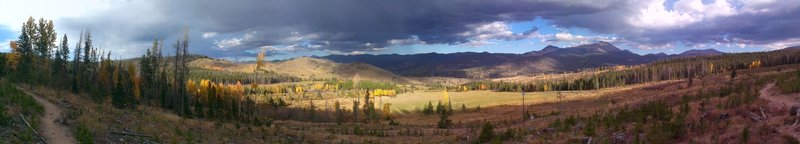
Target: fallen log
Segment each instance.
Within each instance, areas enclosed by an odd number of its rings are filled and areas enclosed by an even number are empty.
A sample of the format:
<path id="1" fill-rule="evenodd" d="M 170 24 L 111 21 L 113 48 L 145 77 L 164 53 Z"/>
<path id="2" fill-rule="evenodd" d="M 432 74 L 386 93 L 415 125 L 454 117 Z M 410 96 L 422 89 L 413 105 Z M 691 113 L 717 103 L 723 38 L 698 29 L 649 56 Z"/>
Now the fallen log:
<path id="1" fill-rule="evenodd" d="M 749 111 L 747 111 L 748 114 L 750 118 L 760 122 L 762 121 L 760 117 L 757 115 Z"/>
<path id="2" fill-rule="evenodd" d="M 43 144 L 46 144 L 47 143 L 43 137 L 41 137 L 41 135 L 35 130 L 37 129 L 34 129 L 26 119 L 24 115 L 23 114 L 19 114 L 19 116 L 27 126 L 34 134 Z"/>
<path id="3" fill-rule="evenodd" d="M 110 131 L 109 132 L 109 133 L 114 134 L 121 135 L 125 135 L 139 137 L 147 137 L 149 138 L 154 136 L 152 136 L 142 134 L 130 133 L 126 132 Z"/>

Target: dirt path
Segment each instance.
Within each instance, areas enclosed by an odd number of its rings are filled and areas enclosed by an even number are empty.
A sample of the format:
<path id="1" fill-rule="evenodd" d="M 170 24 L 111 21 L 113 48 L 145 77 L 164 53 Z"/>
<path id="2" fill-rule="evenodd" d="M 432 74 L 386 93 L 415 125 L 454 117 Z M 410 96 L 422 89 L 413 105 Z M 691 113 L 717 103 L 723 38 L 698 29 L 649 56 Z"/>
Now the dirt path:
<path id="1" fill-rule="evenodd" d="M 770 83 L 760 90 L 760 96 L 765 99 L 769 101 L 773 105 L 789 107 L 794 106 L 800 106 L 800 100 L 797 94 L 781 95 L 779 91 L 775 88 L 775 84 L 771 83 Z"/>
<path id="2" fill-rule="evenodd" d="M 20 90 L 28 95 L 32 96 L 39 104 L 43 106 L 45 113 L 41 120 L 39 133 L 45 138 L 47 143 L 58 144 L 63 144 L 76 143 L 75 139 L 70 135 L 67 128 L 61 124 L 57 123 L 57 119 L 62 116 L 62 109 L 58 106 L 54 104 L 40 96 L 29 91 L 21 87 L 16 88 Z"/>
<path id="3" fill-rule="evenodd" d="M 775 83 L 770 83 L 760 90 L 760 97 L 770 102 L 770 106 L 775 107 L 781 107 L 790 108 L 793 106 L 800 106 L 800 93 L 790 94 L 781 94 L 775 87 Z M 788 135 L 800 140 L 800 124 L 792 125 L 788 125 L 782 126 L 777 128 L 778 132 Z"/>

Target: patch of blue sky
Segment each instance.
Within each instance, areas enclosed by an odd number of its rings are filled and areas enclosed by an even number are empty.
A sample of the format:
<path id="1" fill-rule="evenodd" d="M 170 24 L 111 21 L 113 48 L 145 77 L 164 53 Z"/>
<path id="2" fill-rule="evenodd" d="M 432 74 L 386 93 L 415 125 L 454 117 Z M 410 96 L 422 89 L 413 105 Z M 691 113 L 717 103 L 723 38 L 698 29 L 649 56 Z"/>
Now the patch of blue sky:
<path id="1" fill-rule="evenodd" d="M 10 52 L 9 41 L 14 40 L 14 39 L 16 36 L 16 34 L 9 29 L 8 26 L 2 25 L 0 25 L 0 52 Z"/>

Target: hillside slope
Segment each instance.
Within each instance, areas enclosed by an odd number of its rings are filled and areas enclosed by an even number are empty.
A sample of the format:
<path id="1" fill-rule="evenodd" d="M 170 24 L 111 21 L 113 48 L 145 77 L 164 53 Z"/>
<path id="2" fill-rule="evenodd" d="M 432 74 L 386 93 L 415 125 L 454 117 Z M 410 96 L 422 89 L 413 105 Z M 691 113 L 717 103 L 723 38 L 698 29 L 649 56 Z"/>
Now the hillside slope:
<path id="1" fill-rule="evenodd" d="M 363 63 L 353 63 L 341 64 L 329 60 L 306 57 L 300 57 L 284 61 L 276 62 L 265 62 L 261 70 L 307 79 L 329 79 L 333 78 L 340 79 L 351 79 L 357 75 L 360 79 L 374 81 L 402 83 L 407 83 L 415 81 L 393 74 L 393 73 L 371 65 Z M 224 60 L 205 58 L 199 58 L 189 63 L 191 67 L 195 67 L 213 70 L 222 71 L 243 72 L 250 73 L 255 71 L 256 67 L 256 63 L 251 62 L 247 63 L 236 63 Z"/>

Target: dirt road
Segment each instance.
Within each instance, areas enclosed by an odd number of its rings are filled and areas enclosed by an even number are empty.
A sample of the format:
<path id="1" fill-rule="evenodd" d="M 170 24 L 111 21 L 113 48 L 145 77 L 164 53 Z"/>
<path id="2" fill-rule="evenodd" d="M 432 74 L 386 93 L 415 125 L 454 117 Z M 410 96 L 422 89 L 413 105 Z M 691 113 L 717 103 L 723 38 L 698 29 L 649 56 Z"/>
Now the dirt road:
<path id="1" fill-rule="evenodd" d="M 770 102 L 770 106 L 775 107 L 781 107 L 790 108 L 793 106 L 800 106 L 800 93 L 790 94 L 781 94 L 778 89 L 776 89 L 774 83 L 770 83 L 760 90 L 760 97 Z M 777 128 L 778 132 L 794 137 L 796 139 L 800 140 L 800 124 L 792 125 L 785 125 Z"/>
<path id="2" fill-rule="evenodd" d="M 57 120 L 62 114 L 62 109 L 58 105 L 54 104 L 40 96 L 29 91 L 21 87 L 16 88 L 31 96 L 41 105 L 42 105 L 45 111 L 44 115 L 41 119 L 39 133 L 43 136 L 47 143 L 58 144 L 65 144 L 76 143 L 75 139 L 69 134 L 68 128 L 58 123 Z"/>

